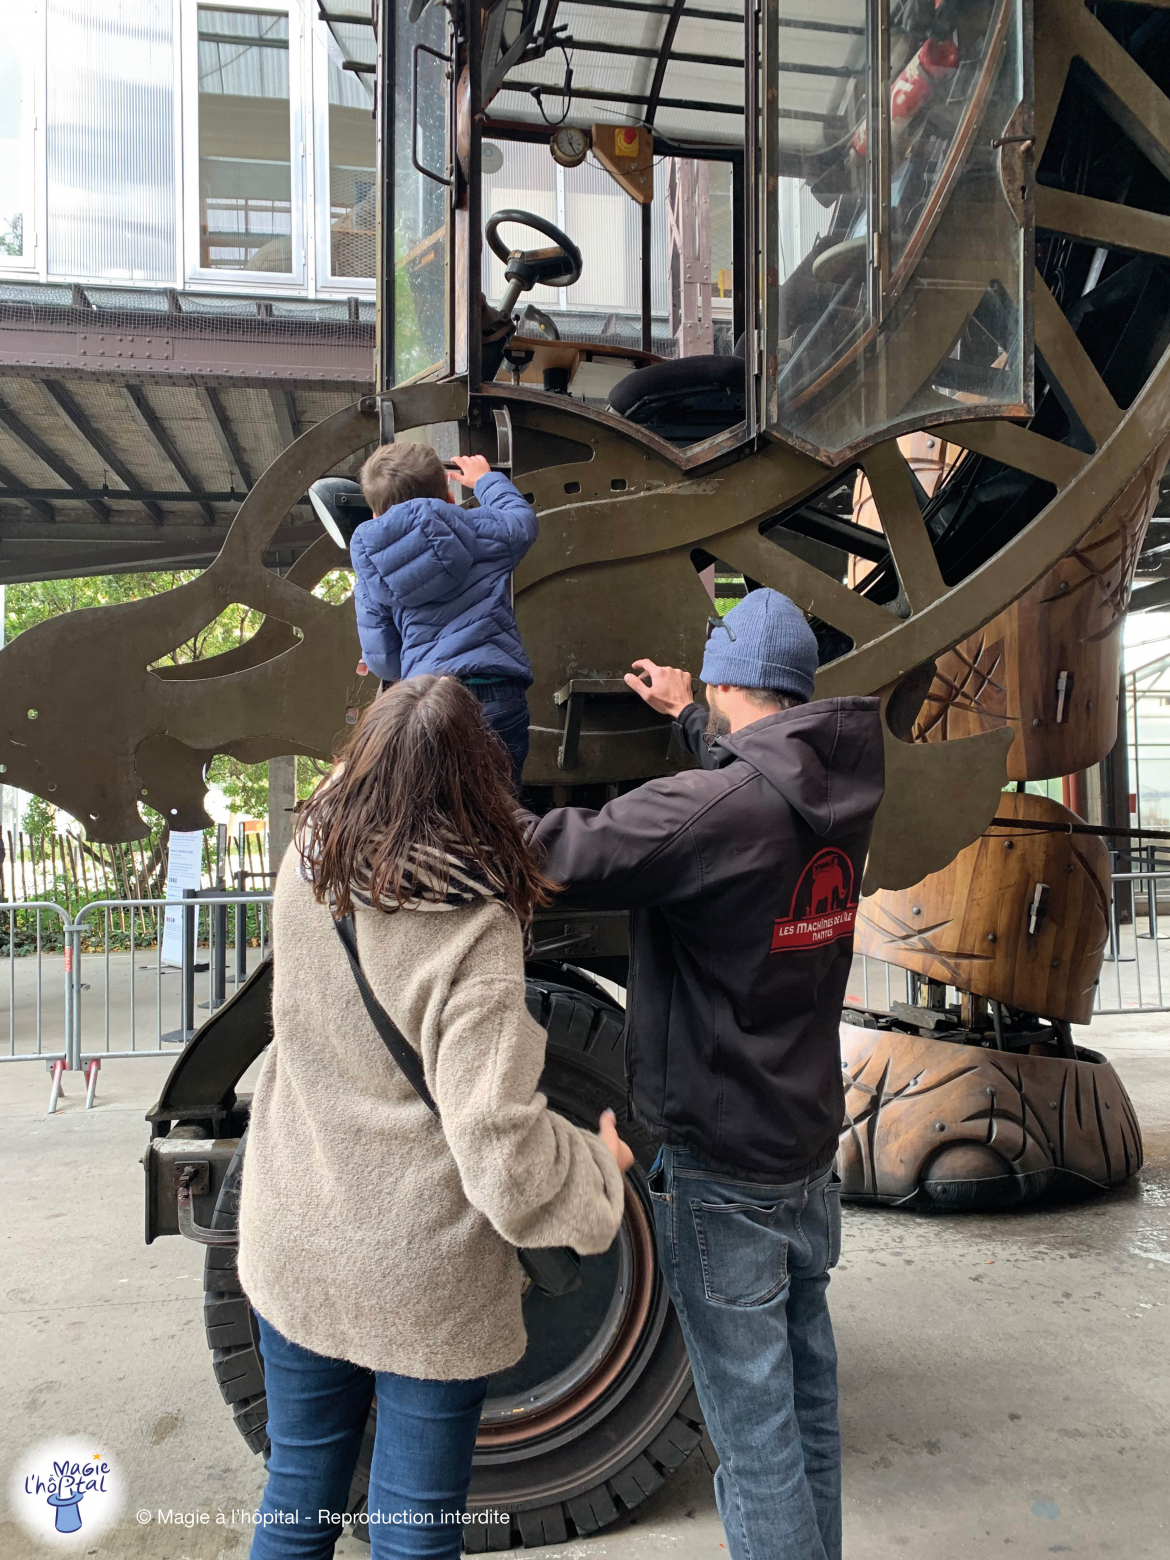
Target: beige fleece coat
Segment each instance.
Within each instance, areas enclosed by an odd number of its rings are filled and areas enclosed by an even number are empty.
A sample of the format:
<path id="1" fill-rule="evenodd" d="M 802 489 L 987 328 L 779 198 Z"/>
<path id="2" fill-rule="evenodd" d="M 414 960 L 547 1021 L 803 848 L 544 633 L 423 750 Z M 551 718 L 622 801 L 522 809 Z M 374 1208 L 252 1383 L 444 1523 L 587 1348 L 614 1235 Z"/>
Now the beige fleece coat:
<path id="1" fill-rule="evenodd" d="M 319 1354 L 415 1378 L 468 1380 L 515 1364 L 527 1345 L 521 1313 L 522 1271 L 514 1247 L 569 1245 L 586 1255 L 608 1248 L 622 1219 L 625 1183 L 602 1140 L 553 1113 L 537 1089 L 547 1037 L 525 1008 L 521 933 L 514 915 L 496 900 L 439 912 L 356 910 L 358 952 L 371 988 L 418 1052 L 441 1117 L 438 1122 L 405 1079 L 367 1016 L 328 908 L 315 902 L 293 846 L 278 873 L 274 906 L 274 1036 L 255 1088 L 243 1175 L 238 1271 L 252 1306 L 287 1338 Z"/>

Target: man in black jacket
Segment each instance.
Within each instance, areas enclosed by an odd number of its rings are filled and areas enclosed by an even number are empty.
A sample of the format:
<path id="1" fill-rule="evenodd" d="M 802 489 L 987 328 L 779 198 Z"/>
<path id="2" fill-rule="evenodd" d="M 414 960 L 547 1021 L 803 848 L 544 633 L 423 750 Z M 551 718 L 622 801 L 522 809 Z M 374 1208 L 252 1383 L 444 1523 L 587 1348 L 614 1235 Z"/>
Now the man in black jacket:
<path id="1" fill-rule="evenodd" d="M 844 698 L 811 702 L 817 643 L 795 604 L 773 590 L 755 590 L 714 629 L 703 658 L 708 710 L 692 702 L 690 674 L 643 660 L 626 680 L 653 708 L 674 716 L 678 737 L 704 767 L 648 783 L 597 810 L 557 808 L 534 827 L 550 873 L 582 906 L 631 909 L 626 1049 L 631 1114 L 664 1143 L 650 1179 L 661 1262 L 684 1331 L 705 1419 L 721 1461 L 715 1488 L 732 1560 L 840 1560 L 840 1463 L 835 1352 L 825 1290 L 840 1248 L 840 1200 L 832 1165 L 844 1112 L 838 1028 L 851 960 L 853 923 L 872 823 L 883 789 L 883 736 L 876 698 Z"/>

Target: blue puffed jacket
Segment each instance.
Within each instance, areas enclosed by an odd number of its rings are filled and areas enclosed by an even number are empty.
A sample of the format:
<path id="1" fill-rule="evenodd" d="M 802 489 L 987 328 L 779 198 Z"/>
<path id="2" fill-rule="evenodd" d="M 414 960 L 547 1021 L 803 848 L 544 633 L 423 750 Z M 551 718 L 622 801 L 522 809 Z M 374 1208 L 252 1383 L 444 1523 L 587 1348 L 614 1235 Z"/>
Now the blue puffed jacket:
<path id="1" fill-rule="evenodd" d="M 510 600 L 510 575 L 537 537 L 537 518 L 532 508 L 507 478 L 495 471 L 479 479 L 473 491 L 480 507 L 468 509 L 430 497 L 408 500 L 356 527 L 349 550 L 356 573 L 355 601 L 362 656 L 371 671 L 387 682 L 427 673 L 518 679 L 531 686 L 533 679 Z"/>

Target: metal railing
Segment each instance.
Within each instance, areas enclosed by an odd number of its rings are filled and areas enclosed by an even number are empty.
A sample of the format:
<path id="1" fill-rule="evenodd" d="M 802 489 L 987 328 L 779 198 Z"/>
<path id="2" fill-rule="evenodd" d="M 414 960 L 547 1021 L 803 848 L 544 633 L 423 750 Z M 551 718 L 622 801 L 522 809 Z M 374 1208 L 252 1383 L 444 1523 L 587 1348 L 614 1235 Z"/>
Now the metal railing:
<path id="1" fill-rule="evenodd" d="M 8 1043 L 6 1053 L 0 1055 L 0 1061 L 65 1059 L 68 1050 L 70 986 L 68 979 L 68 957 L 56 970 L 57 979 L 50 973 L 49 1001 L 54 1010 L 49 1017 L 49 1030 L 60 1038 L 60 1045 L 45 1049 L 46 1011 L 46 942 L 61 943 L 50 951 L 64 954 L 69 945 L 66 930 L 69 925 L 68 912 L 58 904 L 45 901 L 17 901 L 0 905 L 0 923 L 7 931 L 7 973 L 3 984 L 8 996 Z M 33 1050 L 17 1051 L 17 1008 L 31 996 L 33 1008 L 32 1040 Z M 17 955 L 18 938 L 29 938 L 27 921 L 35 917 L 32 945 L 26 954 Z M 31 965 L 28 976 L 19 982 L 19 1000 L 17 974 L 18 962 L 25 977 L 25 965 Z M 56 923 L 47 937 L 45 922 L 48 917 Z M 59 990 L 60 1003 L 52 1001 L 52 993 Z"/>
<path id="2" fill-rule="evenodd" d="M 1146 867 L 1112 873 L 1108 944 L 1095 996 L 1094 1013 L 1115 1014 L 1170 1011 L 1170 965 L 1163 971 L 1160 948 L 1161 941 L 1170 941 L 1170 863 L 1161 849 L 1151 846 L 1145 848 Z M 1167 906 L 1165 915 L 1159 910 L 1159 898 Z M 1159 929 L 1165 920 L 1166 932 Z"/>
<path id="3" fill-rule="evenodd" d="M 189 1040 L 201 1022 L 227 1000 L 229 986 L 241 983 L 269 948 L 271 893 L 218 890 L 187 891 L 180 912 L 183 921 L 182 956 L 178 966 L 162 964 L 162 931 L 168 901 L 160 898 L 94 900 L 73 917 L 59 904 L 46 901 L 0 902 L 0 951 L 8 957 L 0 988 L 7 997 L 7 1047 L 0 1040 L 0 1062 L 33 1061 L 45 1065 L 52 1074 L 49 1111 L 55 1111 L 65 1071 L 85 1073 L 88 1107 L 92 1107 L 101 1061 L 163 1054 Z M 1170 1011 L 1170 961 L 1163 970 L 1160 943 L 1170 941 L 1170 852 L 1151 845 L 1129 856 L 1134 869 L 1112 873 L 1107 947 L 1095 998 L 1094 1015 Z M 872 957 L 856 956 L 846 998 L 851 1004 L 887 1010 L 911 999 L 910 972 Z M 197 975 L 206 973 L 206 1000 L 197 1003 Z M 136 960 L 151 952 L 155 962 L 141 967 Z"/>
<path id="4" fill-rule="evenodd" d="M 41 1061 L 52 1072 L 49 1112 L 55 1112 L 65 1071 L 85 1073 L 88 1108 L 92 1108 L 101 1061 L 162 1054 L 189 1041 L 201 1022 L 228 999 L 228 986 L 241 983 L 268 951 L 272 893 L 223 890 L 187 891 L 181 904 L 181 959 L 178 965 L 163 964 L 164 919 L 177 902 L 160 898 L 93 900 L 72 917 L 59 905 L 38 901 L 0 904 L 0 931 L 7 925 L 8 1046 L 0 1061 Z M 207 974 L 207 1000 L 197 1004 L 197 974 Z M 146 952 L 155 955 L 151 964 L 137 962 Z"/>

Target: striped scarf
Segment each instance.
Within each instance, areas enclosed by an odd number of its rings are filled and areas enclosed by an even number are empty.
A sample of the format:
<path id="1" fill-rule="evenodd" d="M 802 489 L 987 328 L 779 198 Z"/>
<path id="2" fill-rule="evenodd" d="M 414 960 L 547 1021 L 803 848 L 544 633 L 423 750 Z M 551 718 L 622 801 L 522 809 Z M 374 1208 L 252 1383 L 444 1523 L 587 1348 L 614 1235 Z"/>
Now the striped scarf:
<path id="1" fill-rule="evenodd" d="M 402 906 L 394 900 L 375 902 L 370 893 L 368 872 L 359 873 L 351 885 L 351 895 L 356 903 L 389 912 L 399 908 L 423 912 L 440 912 L 461 908 L 480 900 L 500 897 L 502 886 L 488 877 L 475 863 L 468 864 L 459 856 L 432 848 L 419 846 L 412 850 L 411 859 L 402 876 L 404 895 Z M 299 865 L 300 876 L 307 882 L 313 882 L 310 841 L 308 846 L 309 856 L 302 854 Z"/>

